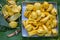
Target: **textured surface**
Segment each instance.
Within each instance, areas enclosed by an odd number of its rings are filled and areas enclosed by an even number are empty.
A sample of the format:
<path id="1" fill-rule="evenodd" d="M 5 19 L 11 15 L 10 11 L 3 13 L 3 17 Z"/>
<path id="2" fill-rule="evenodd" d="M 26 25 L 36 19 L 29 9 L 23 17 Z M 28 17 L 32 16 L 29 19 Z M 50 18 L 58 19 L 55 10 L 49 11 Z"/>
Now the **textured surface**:
<path id="1" fill-rule="evenodd" d="M 21 36 L 21 33 L 19 33 L 19 34 L 14 36 L 10 38 L 7 37 L 7 35 L 15 31 L 17 29 L 9 29 L 4 27 L 6 26 L 0 26 L 0 29 L 2 29 L 2 31 L 0 31 L 0 40 L 60 40 L 60 34 L 59 35 L 59 37 L 55 37 L 51 38 L 52 37 L 47 38 L 49 37 L 43 38 L 44 37 L 32 38 L 25 38 Z M 58 16 L 60 17 L 60 7 L 59 9 L 60 5 L 60 0 L 50 0 L 50 1 L 54 1 L 58 3 Z M 6 4 L 5 0 L 0 0 L 0 4 L 4 5 L 5 4 Z M 18 0 L 18 4 L 21 4 L 22 1 L 20 0 Z M 21 22 L 19 20 L 19 24 L 20 30 L 21 28 L 20 25 L 21 27 Z M 27 1 L 36 1 L 34 0 L 24 0 Z M 59 19 L 59 27 L 60 25 L 60 18 Z M 35 0 L 38 1 L 42 1 L 44 0 Z M 60 26 L 59 28 L 59 33 L 60 33 Z M 49 0 L 45 0 L 45 1 L 49 1 Z M 22 18 L 18 19 L 21 20 L 21 19 Z M 1 6 L 0 9 L 1 11 Z M 0 18 L 0 20 L 1 20 L 1 19 Z"/>
<path id="2" fill-rule="evenodd" d="M 59 26 L 59 36 L 57 37 L 44 37 L 32 38 L 21 38 L 24 40 L 60 40 L 60 28 Z M 60 5 L 60 1 L 59 3 L 60 0 L 51 0 L 50 1 L 57 2 L 57 6 L 58 10 L 57 8 L 58 12 L 58 18 L 59 16 L 60 17 L 60 8 L 59 9 Z M 24 0 L 27 1 L 49 1 L 49 0 Z M 58 25 L 60 26 L 60 18 L 59 19 L 59 21 Z"/>
<path id="3" fill-rule="evenodd" d="M 29 4 L 34 4 L 36 2 L 23 2 L 22 5 L 22 22 L 23 20 L 27 20 L 27 19 L 24 15 L 24 13 L 26 9 L 26 5 Z M 24 37 L 28 37 L 28 33 L 24 27 L 22 25 L 22 36 Z M 53 4 L 53 5 L 57 10 L 57 7 L 56 3 L 52 2 L 49 3 Z M 37 37 L 37 35 L 36 35 L 32 37 Z M 57 25 L 57 27 L 56 30 L 58 27 Z"/>
<path id="4" fill-rule="evenodd" d="M 6 28 L 10 26 L 7 26 L 8 24 L 7 21 L 0 15 L 0 40 L 21 40 L 23 38 L 21 37 L 21 33 L 18 34 L 19 34 L 9 38 L 7 36 L 9 34 L 15 31 L 16 29 L 10 29 L 10 28 Z M 1 5 L 4 6 L 4 4 L 6 4 L 7 3 L 6 0 L 0 0 L 0 4 L 2 4 L 0 5 L 0 11 L 1 11 L 1 9 L 2 8 Z M 19 20 L 21 20 L 21 18 L 18 19 L 19 22 L 19 28 L 17 28 L 17 29 L 20 29 L 21 28 L 20 26 L 21 26 L 21 22 Z M 22 0 L 17 0 L 17 5 L 21 4 L 21 2 Z M 4 25 L 2 26 L 2 25 Z M 7 26 L 7 27 L 6 27 Z"/>

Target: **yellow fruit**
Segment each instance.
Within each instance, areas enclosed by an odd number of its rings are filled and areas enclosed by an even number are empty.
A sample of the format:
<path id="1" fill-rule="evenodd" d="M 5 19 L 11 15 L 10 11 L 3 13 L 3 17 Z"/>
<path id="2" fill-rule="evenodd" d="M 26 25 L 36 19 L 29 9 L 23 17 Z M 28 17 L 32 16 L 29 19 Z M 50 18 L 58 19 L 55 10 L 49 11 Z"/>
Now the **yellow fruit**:
<path id="1" fill-rule="evenodd" d="M 33 10 L 33 5 L 29 4 L 26 6 L 26 9 L 30 11 Z"/>
<path id="2" fill-rule="evenodd" d="M 17 1 L 15 0 L 5 0 L 8 1 Z"/>
<path id="3" fill-rule="evenodd" d="M 17 20 L 20 16 L 20 13 L 18 13 L 14 15 L 9 18 L 9 21 L 13 21 Z"/>
<path id="4" fill-rule="evenodd" d="M 16 28 L 18 24 L 17 22 L 13 21 L 12 20 L 9 24 L 10 27 L 12 28 Z"/>
<path id="5" fill-rule="evenodd" d="M 40 36 L 44 36 L 44 33 L 39 34 L 39 33 L 36 35 Z"/>
<path id="6" fill-rule="evenodd" d="M 9 4 L 15 5 L 17 3 L 14 1 L 8 1 Z"/>
<path id="7" fill-rule="evenodd" d="M 39 10 L 41 5 L 39 2 L 38 2 L 34 4 L 34 8 L 33 9 L 35 10 Z"/>

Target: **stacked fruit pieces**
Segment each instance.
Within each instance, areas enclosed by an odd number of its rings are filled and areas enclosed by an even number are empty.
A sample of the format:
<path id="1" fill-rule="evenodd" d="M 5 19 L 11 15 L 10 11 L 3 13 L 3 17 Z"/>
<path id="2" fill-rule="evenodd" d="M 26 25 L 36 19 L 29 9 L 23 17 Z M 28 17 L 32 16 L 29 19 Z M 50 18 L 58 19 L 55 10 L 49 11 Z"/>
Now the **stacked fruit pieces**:
<path id="1" fill-rule="evenodd" d="M 28 17 L 28 20 L 23 20 L 23 24 L 29 35 L 30 36 L 36 35 L 41 36 L 53 36 L 51 35 L 55 36 L 59 33 L 58 32 L 56 28 L 57 26 L 57 11 L 55 7 L 54 8 L 53 4 L 47 2 L 41 3 L 38 2 L 33 4 L 28 4 L 26 5 L 26 9 L 24 13 L 24 15 L 27 19 Z"/>
<path id="2" fill-rule="evenodd" d="M 2 12 L 5 19 L 9 22 L 9 26 L 12 28 L 16 28 L 18 24 L 19 23 L 15 21 L 20 17 L 21 7 L 21 6 L 16 4 L 16 0 L 6 0 L 7 2 L 7 4 L 2 7 Z"/>

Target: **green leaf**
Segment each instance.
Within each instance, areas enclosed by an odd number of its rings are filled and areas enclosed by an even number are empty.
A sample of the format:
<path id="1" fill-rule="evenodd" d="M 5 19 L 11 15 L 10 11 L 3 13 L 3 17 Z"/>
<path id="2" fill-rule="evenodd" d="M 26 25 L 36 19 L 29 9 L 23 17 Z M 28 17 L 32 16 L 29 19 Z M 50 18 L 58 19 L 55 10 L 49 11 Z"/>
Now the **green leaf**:
<path id="1" fill-rule="evenodd" d="M 22 14 L 18 13 L 14 15 L 9 18 L 10 21 L 14 21 L 18 19 L 21 15 Z"/>
<path id="2" fill-rule="evenodd" d="M 7 30 L 9 31 L 1 32 L 0 33 L 0 40 L 21 40 L 22 38 L 21 39 L 21 34 L 19 32 L 19 34 L 9 38 L 9 37 L 6 36 L 9 34 L 10 34 L 16 30 Z"/>
<path id="3" fill-rule="evenodd" d="M 0 15 L 0 24 L 3 24 L 1 25 L 0 26 L 0 40 L 22 40 L 22 37 L 20 32 L 19 34 L 9 38 L 8 36 L 7 38 L 7 35 L 15 31 L 16 30 L 20 30 L 21 28 L 21 21 L 20 23 L 21 17 L 18 19 L 19 23 L 18 28 L 14 29 L 11 29 L 7 27 L 4 27 L 8 25 L 5 24 L 8 24 L 2 15 Z M 0 3 L 3 7 L 6 3 L 6 0 L 0 0 Z M 20 5 L 22 1 L 23 0 L 17 0 L 17 4 Z M 1 23 L 2 20 L 3 23 Z M 2 25 L 4 24 L 5 26 Z M 1 10 L 0 9 L 0 11 L 1 11 Z"/>
<path id="4" fill-rule="evenodd" d="M 0 25 L 8 27 L 6 26 L 9 26 L 7 21 L 4 19 L 3 15 L 0 14 Z"/>
<path id="5" fill-rule="evenodd" d="M 36 38 L 37 37 L 31 38 L 25 38 L 21 36 L 21 33 L 19 33 L 19 34 L 9 38 L 8 39 L 7 35 L 15 31 L 17 29 L 12 29 L 14 30 L 10 29 L 7 28 L 3 30 L 5 30 L 5 32 L 1 32 L 0 30 L 0 40 L 60 40 L 60 34 L 58 38 L 51 37 L 53 38 L 49 37 L 45 37 L 47 38 L 40 37 Z M 0 4 L 4 5 L 5 3 L 6 5 L 6 0 L 0 0 Z M 23 0 L 17 0 L 19 1 L 16 3 L 20 5 L 22 1 Z M 19 18 L 19 26 L 21 26 L 21 20 L 20 22 L 21 18 Z M 56 0 L 58 4 L 60 6 L 60 1 L 60 0 Z M 59 10 L 60 7 L 58 5 L 59 12 L 58 11 L 59 14 L 59 18 L 60 16 L 60 8 Z M 34 0 L 24 0 L 27 1 L 36 1 Z M 35 0 L 38 1 L 42 1 L 40 0 Z M 44 0 L 47 1 L 51 1 L 49 0 Z M 4 27 L 3 25 L 2 28 Z M 52 1 L 54 0 L 50 0 Z M 60 18 L 58 19 L 60 20 Z M 60 24 L 58 25 L 60 26 Z M 60 29 L 58 30 L 60 31 Z M 0 20 L 1 20 L 1 19 L 0 18 Z M 1 26 L 0 25 L 0 27 L 1 27 Z M 20 27 L 20 29 L 21 29 L 21 28 Z M 7 29 L 7 32 L 6 30 Z M 59 22 L 60 22 L 60 21 L 59 21 Z M 60 27 L 59 27 L 59 28 L 60 28 Z M 59 33 L 60 33 L 60 32 L 59 32 Z"/>

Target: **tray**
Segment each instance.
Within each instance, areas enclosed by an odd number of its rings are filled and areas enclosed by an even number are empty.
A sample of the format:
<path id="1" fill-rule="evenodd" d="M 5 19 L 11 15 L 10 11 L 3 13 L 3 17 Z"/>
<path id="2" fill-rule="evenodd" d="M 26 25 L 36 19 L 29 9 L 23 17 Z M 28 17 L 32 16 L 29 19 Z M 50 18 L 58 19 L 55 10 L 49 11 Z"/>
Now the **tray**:
<path id="1" fill-rule="evenodd" d="M 24 17 L 24 13 L 26 9 L 26 5 L 29 4 L 34 4 L 35 2 L 39 2 L 37 1 L 30 2 L 26 1 L 28 2 L 25 1 L 23 2 L 22 3 L 22 22 L 24 20 L 28 20 L 26 19 L 28 18 Z M 24 37 L 28 37 L 28 34 L 25 28 L 24 27 L 22 23 L 22 36 Z M 48 2 L 54 5 L 53 6 L 57 9 L 57 3 L 55 2 Z M 35 35 L 35 36 L 32 37 L 39 37 Z M 58 16 L 57 14 L 57 18 L 58 20 Z M 56 29 L 58 30 L 58 26 Z M 41 1 L 40 3 L 42 3 Z M 52 35 L 51 37 L 53 37 Z"/>

